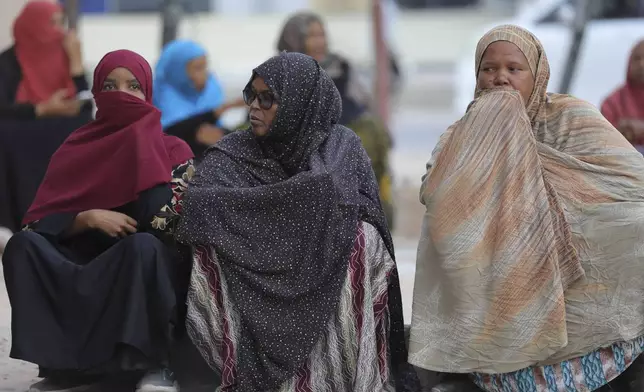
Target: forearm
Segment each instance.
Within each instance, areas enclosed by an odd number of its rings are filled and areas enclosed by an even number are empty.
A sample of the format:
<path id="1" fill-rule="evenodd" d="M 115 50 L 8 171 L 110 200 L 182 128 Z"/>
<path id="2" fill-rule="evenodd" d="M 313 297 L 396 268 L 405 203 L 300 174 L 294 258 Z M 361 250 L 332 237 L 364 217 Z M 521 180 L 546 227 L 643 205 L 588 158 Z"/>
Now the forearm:
<path id="1" fill-rule="evenodd" d="M 67 238 L 75 236 L 84 232 L 90 229 L 88 222 L 90 221 L 87 218 L 89 211 L 85 211 L 76 215 L 72 223 L 62 234 L 62 238 Z"/>

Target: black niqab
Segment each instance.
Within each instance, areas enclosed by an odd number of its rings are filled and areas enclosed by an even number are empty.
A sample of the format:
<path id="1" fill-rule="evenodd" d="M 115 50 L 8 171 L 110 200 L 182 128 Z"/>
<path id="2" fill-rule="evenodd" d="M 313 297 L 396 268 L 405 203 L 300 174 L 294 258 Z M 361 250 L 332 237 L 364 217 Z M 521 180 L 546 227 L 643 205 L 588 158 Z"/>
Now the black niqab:
<path id="1" fill-rule="evenodd" d="M 364 220 L 377 228 L 393 257 L 392 242 L 379 201 L 377 184 L 367 156 L 358 138 L 351 130 L 337 124 L 341 109 L 340 96 L 332 81 L 311 57 L 297 53 L 282 53 L 259 66 L 252 73 L 261 77 L 280 99 L 276 118 L 266 137 L 256 137 L 249 129 L 229 135 L 208 151 L 184 198 L 184 215 L 178 233 L 179 240 L 190 245 L 209 245 L 214 247 L 233 303 L 240 316 L 241 329 L 237 353 L 237 384 L 234 391 L 275 391 L 302 366 L 327 328 L 331 316 L 337 309 L 359 223 Z M 407 361 L 403 338 L 402 312 L 397 274 L 393 273 L 390 286 L 391 344 L 393 364 Z"/>

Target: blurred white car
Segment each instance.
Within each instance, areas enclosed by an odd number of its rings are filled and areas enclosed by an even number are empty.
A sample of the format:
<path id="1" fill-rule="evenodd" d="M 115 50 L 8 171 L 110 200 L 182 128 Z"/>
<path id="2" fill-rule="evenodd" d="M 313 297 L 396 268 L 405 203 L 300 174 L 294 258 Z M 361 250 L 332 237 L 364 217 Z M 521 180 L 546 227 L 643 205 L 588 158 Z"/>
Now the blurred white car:
<path id="1" fill-rule="evenodd" d="M 644 0 L 588 0 L 593 2 L 592 19 L 588 21 L 584 37 L 569 93 L 577 97 L 588 101 L 598 107 L 604 99 L 625 80 L 628 57 L 635 43 L 644 37 Z M 495 25 L 509 23 L 519 25 L 533 32 L 541 41 L 548 57 L 551 69 L 551 75 L 548 91 L 555 92 L 559 91 L 569 53 L 572 37 L 571 25 L 575 17 L 575 0 L 537 0 L 532 4 L 523 8 L 513 20 L 501 21 Z M 476 45 L 481 36 L 494 25 L 481 30 L 466 46 L 462 56 L 456 64 L 454 108 L 460 113 L 464 112 L 472 99 L 475 88 L 474 56 Z"/>

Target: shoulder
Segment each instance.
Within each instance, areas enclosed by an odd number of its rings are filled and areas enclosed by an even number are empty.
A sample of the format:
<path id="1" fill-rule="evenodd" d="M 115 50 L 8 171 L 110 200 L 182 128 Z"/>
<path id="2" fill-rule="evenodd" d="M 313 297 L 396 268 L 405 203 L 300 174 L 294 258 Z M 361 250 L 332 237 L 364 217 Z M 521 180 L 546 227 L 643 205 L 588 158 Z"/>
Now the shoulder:
<path id="1" fill-rule="evenodd" d="M 600 107 L 602 110 L 605 108 L 614 106 L 615 103 L 619 101 L 621 95 L 624 89 L 624 86 L 620 86 L 620 87 L 611 92 L 602 102 Z"/>
<path id="2" fill-rule="evenodd" d="M 332 129 L 328 139 L 326 143 L 328 147 L 334 148 L 340 145 L 352 146 L 361 145 L 361 139 L 354 131 L 343 125 L 335 124 Z"/>
<path id="3" fill-rule="evenodd" d="M 12 46 L 5 50 L 0 53 L 0 76 L 9 76 L 14 77 L 16 73 L 20 73 L 21 72 L 19 64 L 16 55 L 15 48 L 16 47 Z"/>
<path id="4" fill-rule="evenodd" d="M 327 59 L 329 62 L 338 63 L 344 65 L 350 66 L 350 63 L 348 59 L 344 56 L 340 54 L 336 53 L 332 53 L 328 54 Z"/>
<path id="5" fill-rule="evenodd" d="M 223 152 L 235 155 L 236 153 L 241 151 L 248 146 L 256 143 L 250 129 L 240 130 L 227 134 L 217 142 L 217 144 L 209 148 L 206 153 L 208 155 L 216 154 L 218 152 Z"/>
<path id="6" fill-rule="evenodd" d="M 583 117 L 583 118 L 588 119 L 594 118 L 603 119 L 603 117 L 599 109 L 589 102 L 567 94 L 548 94 L 548 100 L 547 107 L 549 119 L 553 117 L 562 117 L 566 120 L 572 120 Z"/>
<path id="7" fill-rule="evenodd" d="M 173 162 L 184 162 L 195 157 L 189 145 L 183 140 L 175 136 L 164 133 L 163 137 L 163 141 L 165 145 L 167 151 L 170 158 Z"/>
<path id="8" fill-rule="evenodd" d="M 329 75 L 333 78 L 346 74 L 352 69 L 352 67 L 348 59 L 338 54 L 334 53 L 330 53 L 325 60 L 322 61 L 321 65 Z"/>
<path id="9" fill-rule="evenodd" d="M 5 63 L 16 63 L 17 65 L 17 58 L 15 50 L 15 46 L 11 46 L 0 53 L 0 62 L 4 64 Z"/>
<path id="10" fill-rule="evenodd" d="M 538 140 L 555 149 L 572 154 L 586 153 L 594 148 L 598 148 L 603 151 L 608 151 L 615 148 L 620 149 L 633 150 L 631 145 L 625 139 L 594 105 L 584 100 L 569 95 L 555 94 L 549 94 L 550 99 L 547 105 L 546 127 L 541 126 L 537 136 Z"/>
<path id="11" fill-rule="evenodd" d="M 201 170 L 206 167 L 215 167 L 223 165 L 227 165 L 231 162 L 240 162 L 246 160 L 257 160 L 263 158 L 262 153 L 253 135 L 251 130 L 236 131 L 226 135 L 213 146 L 207 149 L 199 166 Z"/>
<path id="12" fill-rule="evenodd" d="M 569 109 L 577 109 L 598 110 L 595 106 L 589 102 L 569 94 L 548 93 L 548 103 L 549 107 L 554 108 Z"/>

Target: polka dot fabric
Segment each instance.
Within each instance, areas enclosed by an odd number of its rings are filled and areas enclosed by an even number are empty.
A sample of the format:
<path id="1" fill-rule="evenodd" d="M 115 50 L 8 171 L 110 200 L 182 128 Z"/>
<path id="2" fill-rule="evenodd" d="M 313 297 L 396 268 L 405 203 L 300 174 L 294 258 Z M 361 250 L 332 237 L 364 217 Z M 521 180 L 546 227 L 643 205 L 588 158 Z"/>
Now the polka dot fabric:
<path id="1" fill-rule="evenodd" d="M 185 195 L 183 220 L 178 233 L 179 240 L 190 245 L 208 245 L 214 248 L 228 287 L 230 297 L 240 316 L 240 336 L 236 356 L 236 391 L 275 391 L 302 366 L 326 328 L 331 316 L 338 308 L 340 293 L 347 271 L 350 254 L 360 221 L 365 221 L 377 227 L 393 255 L 392 242 L 379 201 L 377 184 L 368 159 L 359 139 L 353 132 L 337 123 L 342 108 L 339 94 L 332 81 L 311 57 L 296 53 L 283 53 L 270 59 L 254 70 L 253 75 L 260 75 L 278 97 L 279 105 L 274 123 L 266 136 L 257 138 L 250 130 L 236 132 L 226 137 L 208 151 Z M 402 311 L 389 310 L 400 317 L 398 323 L 402 332 Z M 400 294 L 397 277 L 392 288 Z"/>

